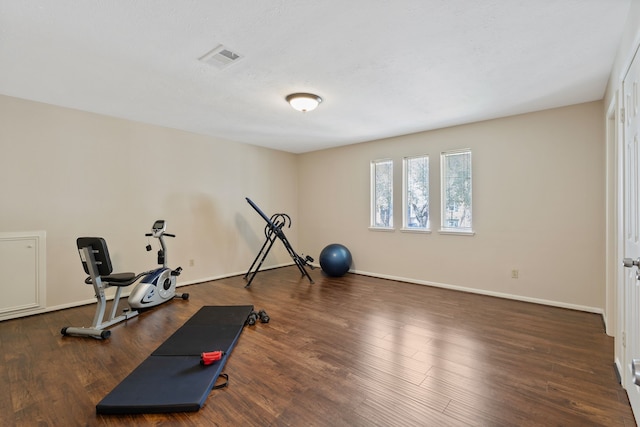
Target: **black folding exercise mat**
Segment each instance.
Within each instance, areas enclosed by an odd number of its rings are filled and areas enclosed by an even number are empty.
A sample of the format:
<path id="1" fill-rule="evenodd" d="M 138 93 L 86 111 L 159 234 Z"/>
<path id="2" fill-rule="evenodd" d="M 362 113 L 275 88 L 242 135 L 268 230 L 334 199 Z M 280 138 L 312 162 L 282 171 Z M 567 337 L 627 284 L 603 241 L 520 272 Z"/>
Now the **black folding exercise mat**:
<path id="1" fill-rule="evenodd" d="M 241 333 L 253 306 L 204 306 L 160 346 L 96 406 L 97 414 L 125 414 L 187 412 L 194 412 L 200 409 L 214 386 L 227 360 Z M 222 359 L 207 366 L 200 365 L 201 353 L 219 350 L 226 352 Z"/>

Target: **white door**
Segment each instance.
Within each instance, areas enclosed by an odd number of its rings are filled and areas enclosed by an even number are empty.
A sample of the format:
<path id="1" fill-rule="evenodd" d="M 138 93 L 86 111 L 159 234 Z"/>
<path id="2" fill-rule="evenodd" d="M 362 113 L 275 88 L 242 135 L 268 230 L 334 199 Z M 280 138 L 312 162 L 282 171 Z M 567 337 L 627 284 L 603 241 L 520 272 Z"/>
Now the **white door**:
<path id="1" fill-rule="evenodd" d="M 636 420 L 640 418 L 640 262 L 640 198 L 638 193 L 640 188 L 640 175 L 639 171 L 640 159 L 639 141 L 640 137 L 640 117 L 638 107 L 639 100 L 638 87 L 640 83 L 640 58 L 636 55 L 623 82 L 624 124 L 624 215 L 624 264 L 626 268 L 624 276 L 624 327 L 625 331 L 622 338 L 624 347 L 624 360 L 622 384 L 626 388 Z"/>

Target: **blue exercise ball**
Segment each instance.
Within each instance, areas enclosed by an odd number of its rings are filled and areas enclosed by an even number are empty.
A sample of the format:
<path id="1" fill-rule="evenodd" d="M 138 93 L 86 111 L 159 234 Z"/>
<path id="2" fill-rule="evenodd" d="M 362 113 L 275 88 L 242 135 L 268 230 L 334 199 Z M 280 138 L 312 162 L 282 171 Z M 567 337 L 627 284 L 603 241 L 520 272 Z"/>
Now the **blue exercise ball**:
<path id="1" fill-rule="evenodd" d="M 319 260 L 322 270 L 328 275 L 334 277 L 339 277 L 345 274 L 350 268 L 352 261 L 352 257 L 350 251 L 343 245 L 334 243 L 325 247 L 321 252 Z"/>

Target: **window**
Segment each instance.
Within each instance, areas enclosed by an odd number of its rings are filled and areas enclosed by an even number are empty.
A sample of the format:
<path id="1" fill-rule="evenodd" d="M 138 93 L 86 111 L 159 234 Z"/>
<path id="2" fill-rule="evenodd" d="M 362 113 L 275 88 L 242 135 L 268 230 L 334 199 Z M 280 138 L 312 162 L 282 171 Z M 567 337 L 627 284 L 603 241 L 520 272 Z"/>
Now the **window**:
<path id="1" fill-rule="evenodd" d="M 429 201 L 429 156 L 418 156 L 416 157 L 406 157 L 403 161 L 403 229 L 410 230 L 430 230 Z"/>
<path id="2" fill-rule="evenodd" d="M 393 161 L 388 160 L 379 160 L 371 162 L 371 227 L 378 228 L 393 228 Z"/>
<path id="3" fill-rule="evenodd" d="M 441 195 L 442 199 L 441 206 L 441 225 L 442 231 L 450 231 L 455 232 L 470 233 L 472 229 L 472 190 L 471 149 L 460 150 L 445 152 L 441 153 L 441 184 L 442 188 Z"/>

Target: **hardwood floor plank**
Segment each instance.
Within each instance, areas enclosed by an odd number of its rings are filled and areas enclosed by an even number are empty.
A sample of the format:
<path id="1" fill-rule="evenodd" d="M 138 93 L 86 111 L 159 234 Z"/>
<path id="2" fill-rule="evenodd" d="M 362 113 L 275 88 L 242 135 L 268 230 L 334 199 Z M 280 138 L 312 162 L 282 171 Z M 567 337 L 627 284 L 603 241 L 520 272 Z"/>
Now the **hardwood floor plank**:
<path id="1" fill-rule="evenodd" d="M 381 398 L 368 399 L 356 409 L 356 413 L 368 421 L 368 425 L 383 426 L 413 426 L 417 427 L 426 426 L 440 426 L 444 427 L 465 426 L 470 424 L 462 422 L 451 417 L 446 416 L 443 412 L 431 410 L 430 408 L 423 406 L 412 406 L 408 405 L 403 401 L 393 400 L 389 401 Z"/>

